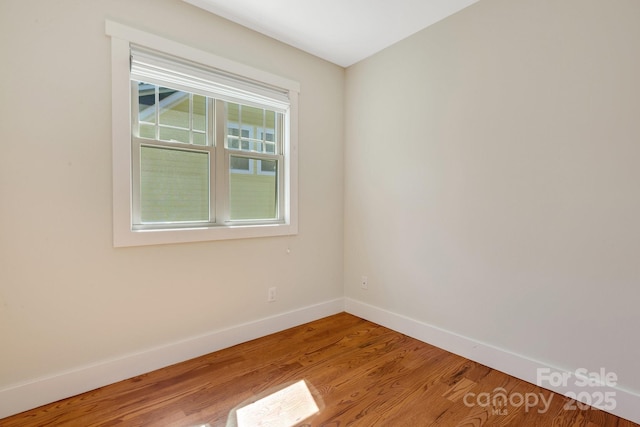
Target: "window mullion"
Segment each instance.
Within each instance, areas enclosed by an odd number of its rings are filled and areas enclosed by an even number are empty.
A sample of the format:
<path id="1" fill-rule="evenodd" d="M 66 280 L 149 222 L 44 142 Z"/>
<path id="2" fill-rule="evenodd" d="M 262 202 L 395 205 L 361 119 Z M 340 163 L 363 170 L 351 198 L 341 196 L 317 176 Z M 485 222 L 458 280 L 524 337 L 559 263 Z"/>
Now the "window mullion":
<path id="1" fill-rule="evenodd" d="M 154 90 L 155 104 L 155 139 L 159 140 L 160 138 L 160 101 L 159 92 L 160 86 L 156 85 Z"/>
<path id="2" fill-rule="evenodd" d="M 214 135 L 213 141 L 215 154 L 214 159 L 215 165 L 212 174 L 214 177 L 212 187 L 214 190 L 214 196 L 212 203 L 214 207 L 215 219 L 216 224 L 222 225 L 229 220 L 229 194 L 228 179 L 229 161 L 226 146 L 226 111 L 224 102 L 219 100 L 213 100 L 214 108 L 212 108 L 211 119 Z"/>
<path id="3" fill-rule="evenodd" d="M 131 81 L 131 111 L 133 112 L 131 115 L 131 123 L 132 135 L 140 136 L 139 125 L 139 114 L 136 112 L 139 112 L 139 106 L 138 85 L 136 81 Z"/>
<path id="4" fill-rule="evenodd" d="M 192 144 L 194 143 L 193 132 L 193 93 L 189 93 L 189 111 L 188 115 L 189 133 L 189 143 Z"/>

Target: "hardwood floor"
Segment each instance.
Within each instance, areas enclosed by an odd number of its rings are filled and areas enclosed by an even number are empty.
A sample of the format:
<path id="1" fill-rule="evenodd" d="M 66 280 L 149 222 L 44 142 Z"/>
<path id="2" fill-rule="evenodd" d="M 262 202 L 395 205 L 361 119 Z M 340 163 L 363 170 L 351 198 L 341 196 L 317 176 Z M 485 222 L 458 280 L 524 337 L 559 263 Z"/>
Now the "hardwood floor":
<path id="1" fill-rule="evenodd" d="M 1 420 L 0 426 L 168 426 L 191 427 L 207 425 L 212 427 L 235 425 L 235 409 L 299 380 L 305 380 L 320 410 L 299 424 L 303 426 L 521 426 L 590 427 L 639 426 L 595 409 L 564 409 L 572 402 L 564 397 L 349 314 L 342 313 L 111 385 Z M 500 391 L 501 387 L 508 399 L 506 405 L 494 399 Z M 525 406 L 519 396 L 527 397 L 533 406 Z"/>

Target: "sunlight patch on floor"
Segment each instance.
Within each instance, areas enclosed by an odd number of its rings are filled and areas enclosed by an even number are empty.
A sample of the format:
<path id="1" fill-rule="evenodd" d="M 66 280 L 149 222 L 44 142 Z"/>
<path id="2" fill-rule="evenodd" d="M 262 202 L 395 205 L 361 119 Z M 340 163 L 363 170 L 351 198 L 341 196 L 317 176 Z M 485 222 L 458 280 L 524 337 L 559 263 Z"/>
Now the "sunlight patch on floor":
<path id="1" fill-rule="evenodd" d="M 305 381 L 301 380 L 266 396 L 254 402 L 248 404 L 237 409 L 237 427 L 292 427 L 320 410 L 314 399 Z"/>

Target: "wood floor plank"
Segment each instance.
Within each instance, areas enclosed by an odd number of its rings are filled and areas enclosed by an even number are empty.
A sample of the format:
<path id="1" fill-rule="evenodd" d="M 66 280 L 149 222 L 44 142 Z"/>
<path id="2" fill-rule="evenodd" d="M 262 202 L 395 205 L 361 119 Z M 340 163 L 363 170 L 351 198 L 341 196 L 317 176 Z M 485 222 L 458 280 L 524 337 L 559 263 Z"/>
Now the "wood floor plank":
<path id="1" fill-rule="evenodd" d="M 627 427 L 639 425 L 598 410 L 588 409 L 573 411 L 567 409 L 568 399 L 533 385 L 349 314 L 342 313 L 152 372 L 0 420 L 1 427 L 62 426 L 102 427 L 113 426 L 160 426 L 165 427 L 226 426 L 238 408 L 300 380 L 305 380 L 320 409 L 318 413 L 301 422 L 300 426 L 340 427 L 345 426 L 492 426 Z M 508 396 L 542 395 L 551 402 L 546 408 L 541 401 L 534 406 L 503 404 L 498 400 L 487 404 L 476 397 L 482 393 L 493 398 L 501 390 Z"/>

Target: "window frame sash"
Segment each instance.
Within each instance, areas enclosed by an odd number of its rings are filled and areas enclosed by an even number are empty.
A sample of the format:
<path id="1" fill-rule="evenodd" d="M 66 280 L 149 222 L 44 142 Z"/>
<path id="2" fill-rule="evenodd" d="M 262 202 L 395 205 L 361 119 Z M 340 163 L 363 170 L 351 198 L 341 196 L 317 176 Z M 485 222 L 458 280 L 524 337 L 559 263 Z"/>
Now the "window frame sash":
<path id="1" fill-rule="evenodd" d="M 216 153 L 212 146 L 201 146 L 190 144 L 169 142 L 146 138 L 136 137 L 132 136 L 132 165 L 133 169 L 132 178 L 132 230 L 150 230 L 177 227 L 212 226 L 216 226 L 215 209 L 216 200 L 214 196 L 215 174 L 215 161 Z M 142 179 L 141 160 L 141 153 L 142 147 L 146 147 L 168 149 L 179 151 L 199 153 L 204 153 L 208 154 L 208 167 L 209 183 L 208 201 L 209 199 L 208 219 L 200 221 L 192 220 L 188 221 L 142 222 L 142 204 L 141 183 Z"/>
<path id="2" fill-rule="evenodd" d="M 287 78 L 260 70 L 172 40 L 106 19 L 105 32 L 111 39 L 112 101 L 112 142 L 113 202 L 113 246 L 120 247 L 261 237 L 295 235 L 298 231 L 298 139 L 298 101 L 300 84 Z M 130 48 L 132 44 L 141 46 L 243 77 L 249 80 L 279 88 L 288 93 L 289 105 L 283 124 L 283 151 L 279 195 L 282 206 L 281 212 L 282 222 L 270 224 L 222 224 L 212 227 L 195 227 L 146 230 L 133 230 L 132 225 L 132 115 L 130 109 L 132 105 L 130 69 L 131 65 Z M 224 130 L 218 127 L 214 130 L 218 141 L 224 141 Z M 215 155 L 216 171 L 227 156 Z M 215 203 L 216 218 L 218 212 L 229 208 Z M 218 179 L 215 183 L 216 189 L 229 184 Z"/>
<path id="3" fill-rule="evenodd" d="M 205 145 L 193 145 L 191 134 L 188 142 L 176 142 L 161 140 L 158 135 L 161 125 L 159 118 L 161 107 L 155 90 L 155 138 L 140 137 L 139 106 L 139 79 L 131 77 L 131 113 L 132 133 L 131 137 L 132 161 L 132 230 L 150 230 L 195 227 L 212 227 L 221 225 L 274 224 L 284 224 L 284 204 L 282 184 L 284 178 L 283 127 L 282 122 L 286 120 L 287 115 L 276 111 L 275 132 L 276 137 L 274 143 L 276 154 L 249 150 L 228 148 L 228 118 L 224 100 L 207 98 L 207 138 L 211 144 Z M 144 146 L 208 154 L 209 190 L 208 194 L 209 206 L 208 220 L 194 221 L 142 222 L 142 178 L 141 151 Z M 258 170 L 260 160 L 276 161 L 275 179 L 276 183 L 275 194 L 276 201 L 274 218 L 231 219 L 231 179 L 230 174 L 234 173 L 231 164 L 231 156 L 250 159 L 250 170 L 246 174 L 253 175 L 269 175 Z M 170 82 L 151 83 L 160 87 L 178 88 L 169 87 Z M 191 130 L 192 111 L 189 107 L 189 125 Z M 186 92 L 191 100 L 193 92 Z M 248 125 L 241 123 L 239 130 Z M 224 164 L 216 159 L 224 158 Z M 222 130 L 221 134 L 215 130 Z"/>

